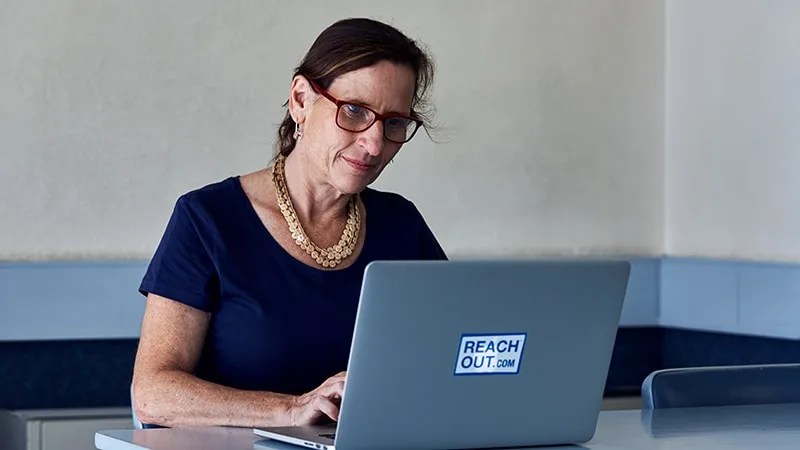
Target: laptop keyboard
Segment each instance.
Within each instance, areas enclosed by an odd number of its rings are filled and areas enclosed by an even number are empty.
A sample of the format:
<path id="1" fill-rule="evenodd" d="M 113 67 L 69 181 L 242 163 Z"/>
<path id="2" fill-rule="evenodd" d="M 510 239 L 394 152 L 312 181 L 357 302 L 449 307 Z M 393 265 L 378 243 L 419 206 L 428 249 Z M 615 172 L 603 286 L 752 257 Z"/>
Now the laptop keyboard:
<path id="1" fill-rule="evenodd" d="M 335 438 L 335 433 L 322 433 L 321 432 L 320 437 L 326 438 L 333 439 Z"/>

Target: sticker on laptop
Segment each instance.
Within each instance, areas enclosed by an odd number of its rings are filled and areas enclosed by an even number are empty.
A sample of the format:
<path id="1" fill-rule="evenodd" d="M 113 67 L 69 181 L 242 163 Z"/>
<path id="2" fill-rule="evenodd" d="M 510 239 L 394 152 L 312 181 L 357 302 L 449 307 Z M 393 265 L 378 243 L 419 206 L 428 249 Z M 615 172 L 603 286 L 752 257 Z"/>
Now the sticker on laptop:
<path id="1" fill-rule="evenodd" d="M 454 374 L 461 375 L 518 374 L 526 338 L 526 332 L 517 334 L 463 334 L 461 337 L 456 362 Z"/>

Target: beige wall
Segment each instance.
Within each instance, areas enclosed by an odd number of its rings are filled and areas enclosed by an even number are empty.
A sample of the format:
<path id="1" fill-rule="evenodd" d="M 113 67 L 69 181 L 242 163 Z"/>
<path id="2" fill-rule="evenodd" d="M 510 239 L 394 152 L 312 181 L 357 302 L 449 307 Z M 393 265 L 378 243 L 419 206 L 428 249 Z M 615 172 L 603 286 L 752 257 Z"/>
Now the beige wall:
<path id="1" fill-rule="evenodd" d="M 156 245 L 178 194 L 222 178 L 260 168 L 268 159 L 293 68 L 320 30 L 342 16 L 363 15 L 388 20 L 429 45 L 439 65 L 435 94 L 442 145 L 432 144 L 423 133 L 407 146 L 375 187 L 401 191 L 419 205 L 450 255 L 552 253 L 629 253 L 658 256 L 663 248 L 663 76 L 663 2 L 659 0 L 448 1 L 390 2 L 358 1 L 322 2 L 176 0 L 172 1 L 12 1 L 4 2 L 0 16 L 0 162 L 0 259 L 148 258 Z"/>
<path id="2" fill-rule="evenodd" d="M 800 177 L 796 174 L 800 168 L 800 68 L 800 2 L 792 0 L 672 0 L 667 3 L 668 51 L 666 196 L 667 226 L 666 251 L 669 255 L 800 261 Z"/>

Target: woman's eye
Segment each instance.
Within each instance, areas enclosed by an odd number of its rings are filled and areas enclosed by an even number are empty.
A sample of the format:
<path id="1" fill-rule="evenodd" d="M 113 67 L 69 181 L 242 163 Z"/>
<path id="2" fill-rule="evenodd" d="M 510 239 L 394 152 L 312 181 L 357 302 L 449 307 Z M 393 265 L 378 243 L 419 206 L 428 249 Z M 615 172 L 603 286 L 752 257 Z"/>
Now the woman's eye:
<path id="1" fill-rule="evenodd" d="M 355 117 L 361 116 L 365 114 L 365 109 L 356 105 L 355 105 L 347 104 L 349 105 L 345 105 L 345 109 L 348 115 Z"/>
<path id="2" fill-rule="evenodd" d="M 397 129 L 405 128 L 407 124 L 407 120 L 402 118 L 390 118 L 385 121 L 385 126 L 390 128 Z"/>

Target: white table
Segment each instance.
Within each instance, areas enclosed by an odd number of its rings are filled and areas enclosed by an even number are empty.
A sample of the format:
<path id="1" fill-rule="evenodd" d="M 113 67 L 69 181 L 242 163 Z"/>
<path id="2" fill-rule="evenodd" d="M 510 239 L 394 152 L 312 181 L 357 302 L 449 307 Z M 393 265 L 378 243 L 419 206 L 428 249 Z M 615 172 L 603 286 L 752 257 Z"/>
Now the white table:
<path id="1" fill-rule="evenodd" d="M 593 439 L 588 443 L 577 446 L 557 447 L 557 449 L 616 450 L 637 449 L 683 450 L 792 449 L 800 448 L 800 405 L 763 405 L 759 406 L 677 409 L 669 409 L 652 411 L 630 410 L 601 412 L 596 433 Z M 253 434 L 251 429 L 209 427 L 188 429 L 113 430 L 98 432 L 95 437 L 95 445 L 102 450 L 149 449 L 154 450 L 192 449 L 275 450 L 297 450 L 301 448 L 264 439 Z"/>

